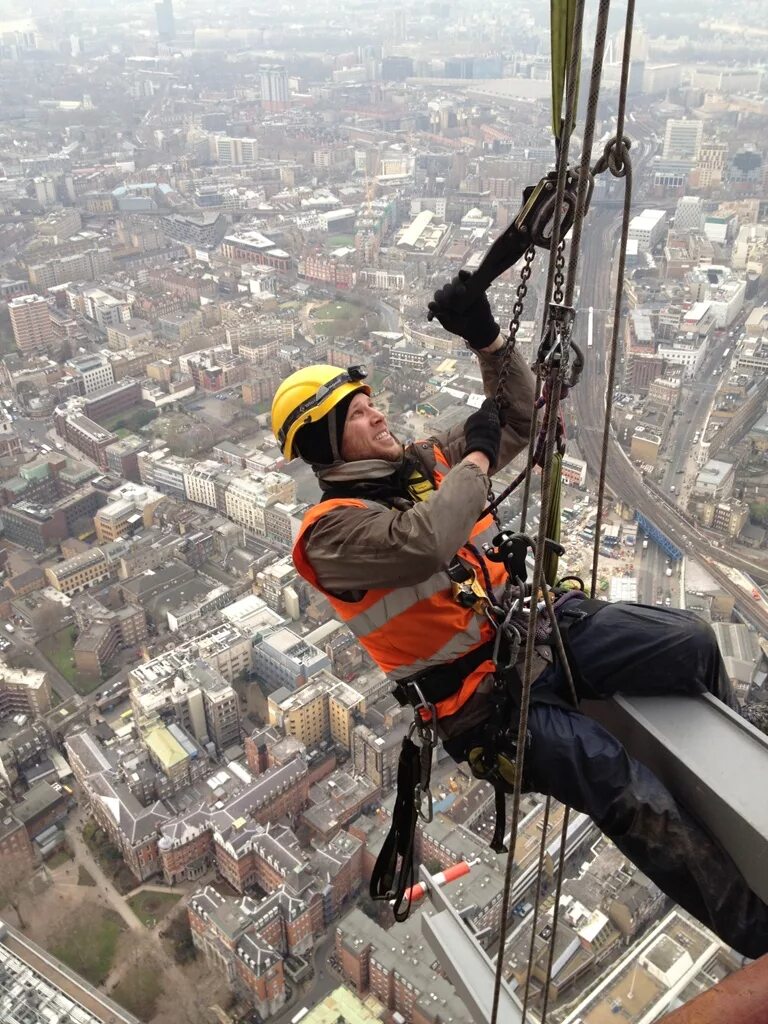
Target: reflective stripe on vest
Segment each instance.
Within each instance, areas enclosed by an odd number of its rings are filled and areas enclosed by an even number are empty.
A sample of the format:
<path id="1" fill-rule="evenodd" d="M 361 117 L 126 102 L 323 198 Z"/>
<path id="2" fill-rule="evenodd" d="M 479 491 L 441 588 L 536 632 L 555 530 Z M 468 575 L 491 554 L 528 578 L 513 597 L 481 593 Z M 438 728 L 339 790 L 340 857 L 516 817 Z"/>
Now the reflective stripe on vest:
<path id="1" fill-rule="evenodd" d="M 382 511 L 380 503 L 354 498 L 338 498 L 320 502 L 306 514 L 293 549 L 294 564 L 301 576 L 325 595 L 337 615 L 352 631 L 377 665 L 394 680 L 404 679 L 424 670 L 452 662 L 494 637 L 494 631 L 488 620 L 471 609 L 462 608 L 454 599 L 450 580 L 444 568 L 418 584 L 395 588 L 375 588 L 367 591 L 359 601 L 346 601 L 322 587 L 306 554 L 304 543 L 307 531 L 333 509 L 347 506 Z M 442 717 L 453 714 L 466 702 L 493 665 L 489 659 L 469 674 L 458 692 L 437 704 L 438 715 Z M 492 516 L 486 516 L 475 524 L 469 539 L 477 549 L 491 540 L 497 531 Z M 501 597 L 507 578 L 503 565 L 485 560 L 495 598 Z M 440 450 L 436 449 L 435 485 L 438 489 L 449 467 Z M 462 547 L 457 554 L 475 569 L 482 584 L 484 580 L 479 560 L 467 547 Z"/>

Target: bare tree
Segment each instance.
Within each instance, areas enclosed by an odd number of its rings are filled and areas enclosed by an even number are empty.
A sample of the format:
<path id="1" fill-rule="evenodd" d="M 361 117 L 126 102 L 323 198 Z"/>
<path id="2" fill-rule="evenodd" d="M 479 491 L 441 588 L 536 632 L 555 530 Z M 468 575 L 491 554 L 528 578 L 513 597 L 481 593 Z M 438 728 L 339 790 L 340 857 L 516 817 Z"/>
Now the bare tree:
<path id="1" fill-rule="evenodd" d="M 50 635 L 60 629 L 67 612 L 57 601 L 45 600 L 42 603 L 35 616 L 35 624 L 40 636 L 45 637 Z"/>
<path id="2" fill-rule="evenodd" d="M 21 901 L 28 890 L 28 884 L 34 872 L 34 866 L 30 859 L 17 854 L 0 859 L 0 908 L 10 906 L 16 914 L 19 924 L 23 930 L 26 926 L 20 908 Z"/>

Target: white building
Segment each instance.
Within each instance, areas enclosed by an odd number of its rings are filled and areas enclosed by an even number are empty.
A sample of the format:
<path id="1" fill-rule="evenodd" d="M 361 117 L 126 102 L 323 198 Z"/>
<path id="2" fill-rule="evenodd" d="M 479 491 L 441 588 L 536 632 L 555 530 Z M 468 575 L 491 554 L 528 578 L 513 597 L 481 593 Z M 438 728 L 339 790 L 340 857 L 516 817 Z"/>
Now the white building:
<path id="1" fill-rule="evenodd" d="M 234 137 L 223 135 L 214 135 L 212 140 L 215 158 L 219 164 L 234 165 L 248 165 L 258 163 L 258 143 L 255 138 L 247 137 Z"/>
<path id="2" fill-rule="evenodd" d="M 704 219 L 704 209 L 703 200 L 697 196 L 682 196 L 678 202 L 675 211 L 674 228 L 677 233 L 690 232 L 701 232 Z"/>
<path id="3" fill-rule="evenodd" d="M 215 481 L 221 470 L 221 465 L 212 459 L 196 463 L 193 467 L 186 468 L 184 472 L 184 484 L 185 494 L 188 500 L 213 509 L 217 508 L 217 501 Z"/>
<path id="4" fill-rule="evenodd" d="M 129 302 L 118 299 L 101 289 L 95 288 L 89 288 L 82 291 L 82 310 L 85 316 L 93 321 L 106 330 L 110 326 L 128 322 L 131 318 L 131 308 Z"/>
<path id="5" fill-rule="evenodd" d="M 629 239 L 637 241 L 638 247 L 638 252 L 650 251 L 663 241 L 667 230 L 667 219 L 666 210 L 646 209 L 631 220 L 629 228 Z"/>
<path id="6" fill-rule="evenodd" d="M 262 476 L 243 475 L 232 480 L 225 492 L 225 512 L 232 520 L 258 536 L 265 537 L 267 532 L 265 514 L 267 508 L 279 502 L 293 502 L 295 498 L 295 483 L 291 477 L 279 472 L 272 472 Z"/>
<path id="7" fill-rule="evenodd" d="M 570 455 L 565 455 L 562 461 L 561 470 L 562 480 L 566 485 L 583 489 L 586 483 L 587 469 L 587 462 Z"/>
<path id="8" fill-rule="evenodd" d="M 669 119 L 666 123 L 663 152 L 663 159 L 698 161 L 703 135 L 703 122 L 684 119 Z"/>
<path id="9" fill-rule="evenodd" d="M 729 497 L 733 490 L 735 474 L 735 468 L 732 464 L 711 459 L 706 462 L 697 475 L 695 483 L 695 491 L 698 495 L 721 499 Z"/>
<path id="10" fill-rule="evenodd" d="M 284 619 L 261 598 L 255 594 L 247 595 L 221 609 L 221 617 L 233 625 L 242 633 L 252 638 L 264 636 L 277 627 L 284 625 Z"/>
<path id="11" fill-rule="evenodd" d="M 757 378 L 764 379 L 768 374 L 768 337 L 763 338 L 757 337 L 747 337 L 742 342 L 739 348 L 735 370 L 739 372 L 746 372 Z"/>
<path id="12" fill-rule="evenodd" d="M 91 355 L 79 356 L 67 361 L 65 366 L 71 375 L 77 379 L 81 394 L 86 395 L 115 383 L 112 364 L 108 358 L 100 353 Z"/>
<path id="13" fill-rule="evenodd" d="M 703 362 L 706 351 L 706 346 L 700 336 L 692 334 L 679 337 L 673 341 L 660 341 L 657 351 L 657 355 L 673 365 L 682 366 L 684 378 L 689 379 L 695 376 Z"/>
<path id="14" fill-rule="evenodd" d="M 743 307 L 746 289 L 746 281 L 737 277 L 729 268 L 721 265 L 712 265 L 705 267 L 692 268 L 687 277 L 688 282 L 695 291 L 698 300 L 709 302 L 715 328 L 728 328 L 737 317 Z"/>

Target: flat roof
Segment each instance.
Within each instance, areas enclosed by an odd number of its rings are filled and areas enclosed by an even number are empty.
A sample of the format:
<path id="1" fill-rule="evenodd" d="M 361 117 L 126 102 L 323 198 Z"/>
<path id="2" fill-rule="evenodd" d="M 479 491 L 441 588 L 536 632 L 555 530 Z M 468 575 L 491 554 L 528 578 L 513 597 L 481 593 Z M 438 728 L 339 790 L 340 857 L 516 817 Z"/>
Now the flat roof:
<path id="1" fill-rule="evenodd" d="M 170 768 L 184 761 L 188 756 L 183 748 L 166 727 L 160 726 L 145 735 L 145 743 L 155 755 L 164 768 Z"/>

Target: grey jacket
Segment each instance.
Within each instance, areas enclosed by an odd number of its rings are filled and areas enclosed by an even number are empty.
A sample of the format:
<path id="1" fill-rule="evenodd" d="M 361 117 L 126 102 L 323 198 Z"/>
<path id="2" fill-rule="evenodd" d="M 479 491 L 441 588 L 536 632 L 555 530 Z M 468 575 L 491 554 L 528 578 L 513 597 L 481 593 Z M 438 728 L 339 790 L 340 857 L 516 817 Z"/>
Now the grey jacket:
<path id="1" fill-rule="evenodd" d="M 434 438 L 452 468 L 429 499 L 403 511 L 381 505 L 374 508 L 341 507 L 327 513 L 312 528 L 305 540 L 305 550 L 322 587 L 333 592 L 355 591 L 413 585 L 423 581 L 448 564 L 457 551 L 466 541 L 487 500 L 490 479 L 473 464 L 462 462 L 465 447 L 463 423 Z M 534 377 L 518 352 L 512 352 L 505 390 L 508 423 L 503 427 L 498 469 L 502 468 L 527 446 L 534 400 Z M 479 358 L 485 394 L 490 397 L 495 393 L 503 354 L 499 351 Z"/>

